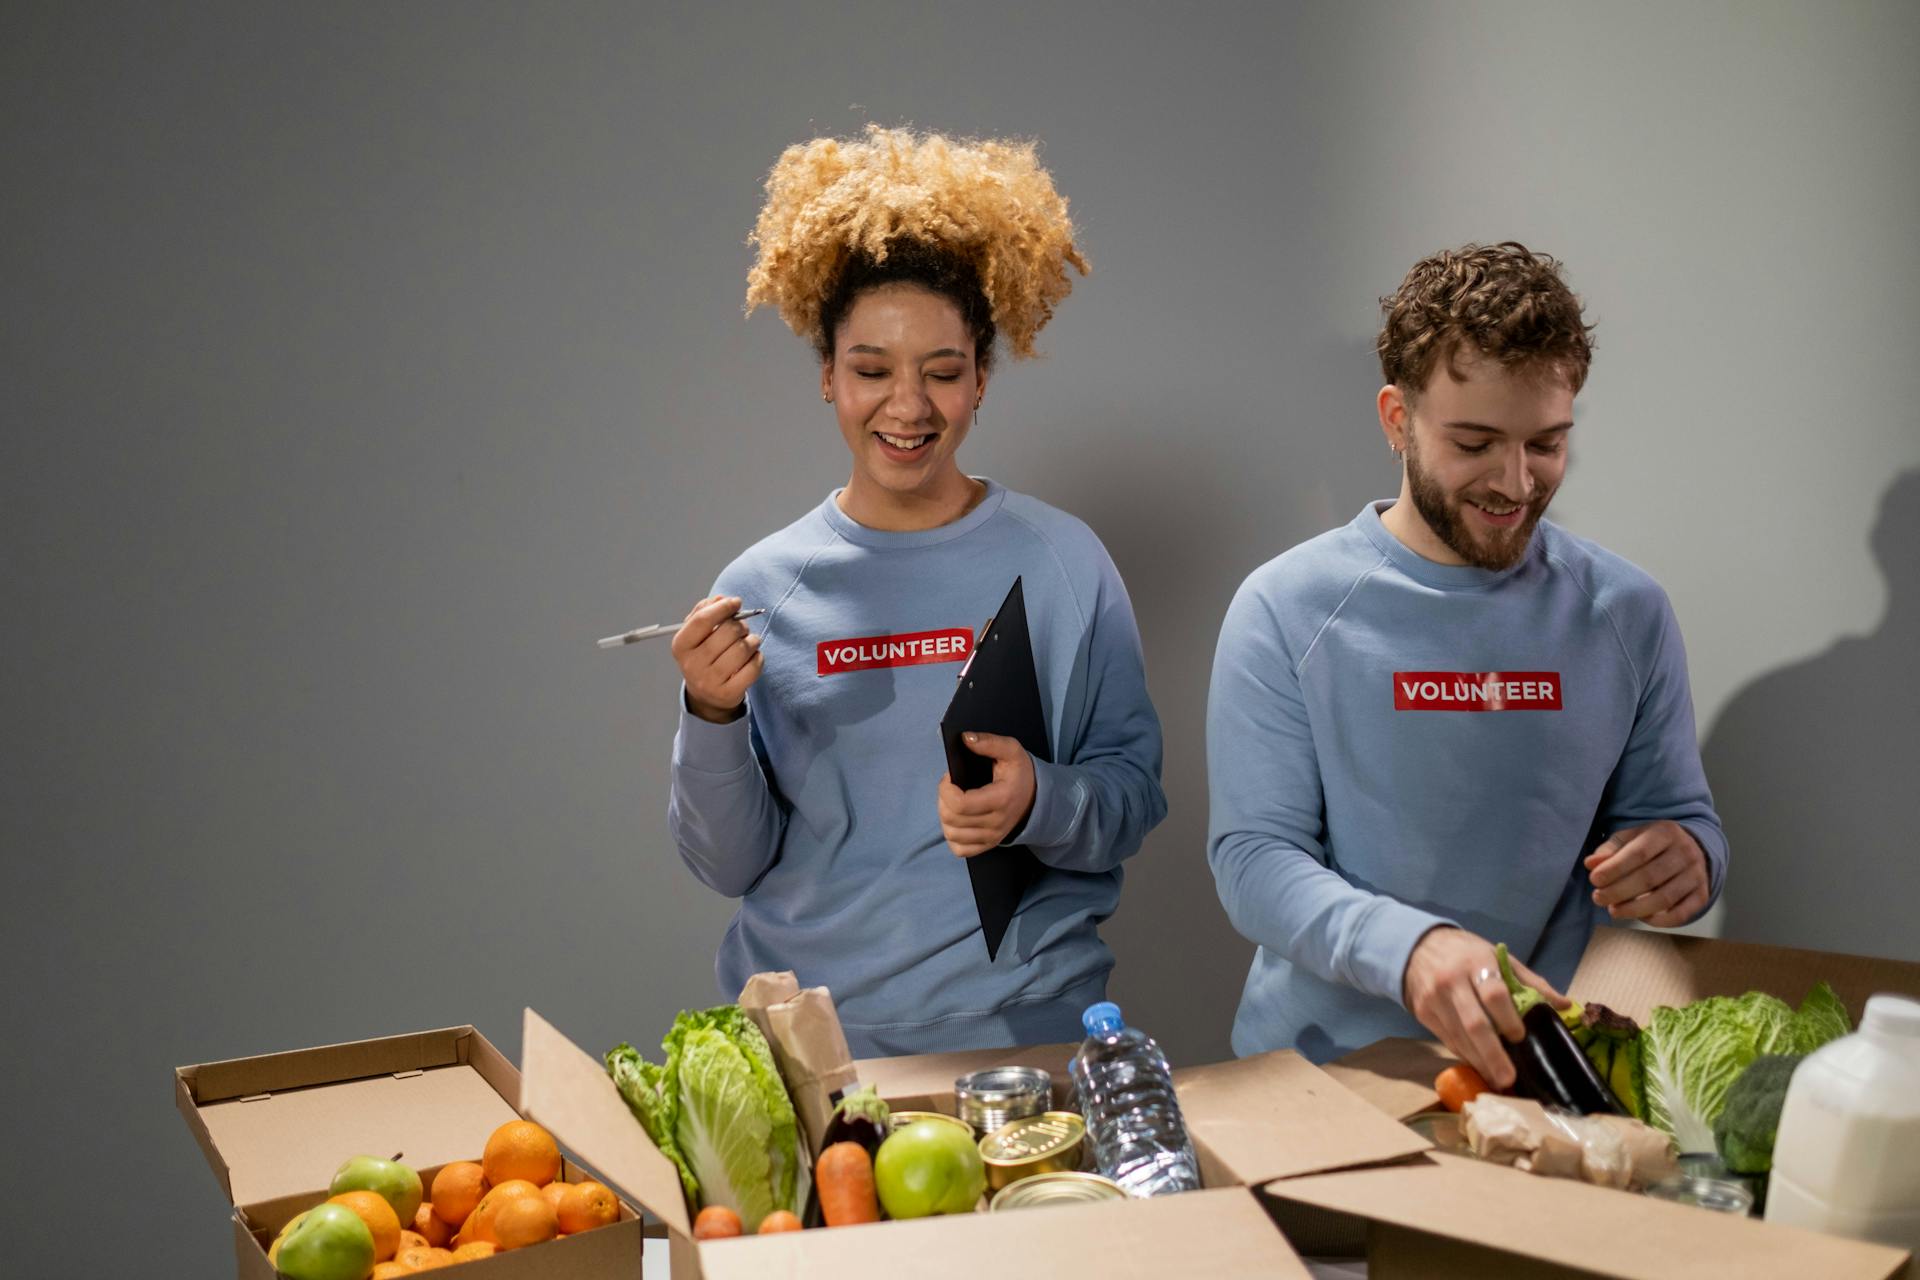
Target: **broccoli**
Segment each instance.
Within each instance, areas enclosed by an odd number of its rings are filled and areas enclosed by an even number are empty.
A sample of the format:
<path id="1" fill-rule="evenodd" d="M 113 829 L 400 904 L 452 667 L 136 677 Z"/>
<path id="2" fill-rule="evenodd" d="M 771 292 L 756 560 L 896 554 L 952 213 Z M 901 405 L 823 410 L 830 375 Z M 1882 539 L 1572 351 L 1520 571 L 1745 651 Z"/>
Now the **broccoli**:
<path id="1" fill-rule="evenodd" d="M 1713 1123 L 1714 1138 L 1721 1157 L 1730 1170 L 1744 1174 L 1759 1174 L 1769 1172 L 1781 1112 L 1791 1076 L 1806 1055 L 1761 1055 L 1745 1068 L 1728 1089 L 1722 1111 Z"/>

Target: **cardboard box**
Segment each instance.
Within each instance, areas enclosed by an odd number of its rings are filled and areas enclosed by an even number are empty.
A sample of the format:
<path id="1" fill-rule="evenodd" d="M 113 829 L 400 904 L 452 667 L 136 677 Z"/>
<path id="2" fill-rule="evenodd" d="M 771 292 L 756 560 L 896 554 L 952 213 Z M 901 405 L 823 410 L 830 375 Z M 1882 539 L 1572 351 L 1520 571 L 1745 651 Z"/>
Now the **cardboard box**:
<path id="1" fill-rule="evenodd" d="M 1911 1273 L 1905 1251 L 1702 1210 L 1519 1171 L 1437 1152 L 1390 1167 L 1275 1182 L 1262 1188 L 1283 1226 L 1291 1213 L 1307 1211 L 1343 1219 L 1365 1241 L 1371 1275 L 1380 1280 L 1404 1276 L 1564 1276 L 1600 1274 L 1642 1280 L 1696 1280 L 1700 1277 L 1820 1277 L 1824 1280 L 1879 1280 Z M 1857 1022 L 1867 996 L 1884 991 L 1920 996 L 1920 965 L 1618 928 L 1597 931 L 1568 989 L 1576 999 L 1597 1001 L 1644 1022 L 1655 1006 L 1762 989 L 1796 1005 L 1817 981 L 1829 982 Z M 1436 1043 L 1388 1039 L 1327 1066 L 1328 1075 L 1387 1114 L 1403 1118 L 1439 1105 L 1431 1080 L 1453 1058 Z"/>
<path id="2" fill-rule="evenodd" d="M 492 1129 L 519 1116 L 520 1075 L 473 1026 L 460 1027 L 180 1068 L 175 1073 L 176 1103 L 234 1208 L 232 1224 L 240 1280 L 274 1280 L 265 1248 L 290 1218 L 327 1198 L 326 1186 L 337 1166 L 355 1154 L 400 1155 L 430 1189 L 433 1175 L 447 1162 L 477 1160 Z M 479 1280 L 635 1280 L 641 1272 L 642 1232 L 638 1214 L 623 1203 L 620 1223 L 471 1264 L 458 1273 Z M 568 1160 L 564 1176 L 577 1179 L 584 1171 Z"/>
<path id="3" fill-rule="evenodd" d="M 631 1115 L 597 1057 L 583 1051 L 530 1009 L 523 1038 L 523 1102 L 527 1112 L 668 1227 L 674 1280 L 716 1280 L 798 1274 L 974 1280 L 1072 1274 L 1099 1267 L 1118 1275 L 1308 1276 L 1250 1188 L 1273 1178 L 1400 1158 L 1429 1149 L 1427 1142 L 1347 1092 L 1295 1053 L 1285 1052 L 1175 1072 L 1176 1085 L 1208 1189 L 1170 1197 L 997 1214 L 976 1214 L 695 1243 L 676 1170 Z M 954 1111 L 953 1081 L 961 1074 L 996 1065 L 1029 1065 L 1048 1070 L 1060 1087 L 1072 1046 L 869 1060 L 858 1063 L 859 1076 L 898 1109 Z"/>

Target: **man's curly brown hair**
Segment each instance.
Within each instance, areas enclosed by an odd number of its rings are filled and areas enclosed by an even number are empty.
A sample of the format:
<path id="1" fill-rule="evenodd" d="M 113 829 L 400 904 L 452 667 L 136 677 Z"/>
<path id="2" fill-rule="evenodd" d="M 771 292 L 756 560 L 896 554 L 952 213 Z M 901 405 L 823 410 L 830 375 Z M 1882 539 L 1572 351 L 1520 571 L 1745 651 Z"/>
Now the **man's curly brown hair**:
<path id="1" fill-rule="evenodd" d="M 1560 374 L 1577 394 L 1587 377 L 1593 346 L 1590 326 L 1583 321 L 1581 302 L 1562 278 L 1560 261 L 1510 240 L 1493 246 L 1471 244 L 1432 255 L 1413 266 L 1394 295 L 1380 299 L 1385 321 L 1375 344 L 1383 374 L 1410 402 L 1423 391 L 1436 367 L 1443 366 L 1456 381 L 1462 376 L 1454 360 L 1464 347 L 1507 368 Z"/>
<path id="2" fill-rule="evenodd" d="M 989 361 L 996 328 L 1016 357 L 1032 357 L 1035 337 L 1070 291 L 1069 265 L 1085 275 L 1089 266 L 1075 245 L 1068 206 L 1037 158 L 1034 143 L 1005 140 L 968 140 L 869 125 L 862 139 L 820 138 L 786 149 L 765 180 L 767 197 L 749 241 L 759 252 L 749 275 L 745 309 L 772 304 L 790 327 L 829 359 L 837 323 L 852 300 L 851 283 L 867 288 L 899 279 L 921 284 L 955 299 L 976 338 L 978 360 Z"/>

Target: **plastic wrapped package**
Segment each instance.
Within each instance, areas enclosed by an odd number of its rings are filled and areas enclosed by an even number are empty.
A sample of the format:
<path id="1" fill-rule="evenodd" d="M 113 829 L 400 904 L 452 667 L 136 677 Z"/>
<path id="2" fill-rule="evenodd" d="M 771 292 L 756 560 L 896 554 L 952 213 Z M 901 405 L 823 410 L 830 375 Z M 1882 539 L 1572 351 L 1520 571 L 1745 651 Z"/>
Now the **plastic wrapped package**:
<path id="1" fill-rule="evenodd" d="M 1663 1133 L 1631 1118 L 1608 1115 L 1580 1116 L 1545 1108 L 1531 1100 L 1484 1094 L 1470 1102 L 1462 1110 L 1462 1132 L 1475 1156 L 1544 1176 L 1573 1178 L 1616 1189 L 1641 1189 L 1672 1175 L 1676 1167 L 1671 1142 Z"/>

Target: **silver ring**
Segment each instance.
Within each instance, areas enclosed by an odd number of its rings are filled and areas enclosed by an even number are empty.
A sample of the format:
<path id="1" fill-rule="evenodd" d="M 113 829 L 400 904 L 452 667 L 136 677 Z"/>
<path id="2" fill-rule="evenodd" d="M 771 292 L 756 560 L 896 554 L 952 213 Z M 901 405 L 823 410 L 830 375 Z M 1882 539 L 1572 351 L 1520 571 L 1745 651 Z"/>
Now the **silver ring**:
<path id="1" fill-rule="evenodd" d="M 1477 972 L 1475 979 L 1476 985 L 1485 983 L 1494 976 L 1494 971 L 1492 968 L 1484 967 Z"/>

